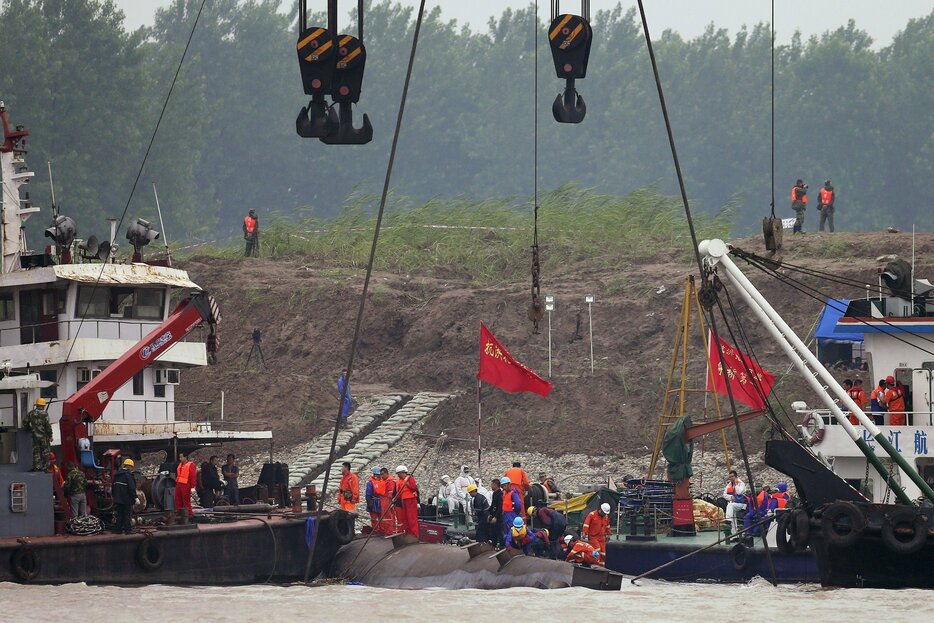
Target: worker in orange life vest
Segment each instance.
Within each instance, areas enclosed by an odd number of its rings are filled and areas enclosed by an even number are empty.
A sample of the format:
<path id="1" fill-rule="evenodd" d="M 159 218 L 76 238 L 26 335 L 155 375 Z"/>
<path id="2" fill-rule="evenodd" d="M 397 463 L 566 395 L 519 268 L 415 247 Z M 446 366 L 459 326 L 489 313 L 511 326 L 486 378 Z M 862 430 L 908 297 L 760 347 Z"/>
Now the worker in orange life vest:
<path id="1" fill-rule="evenodd" d="M 774 511 L 784 509 L 790 500 L 790 496 L 787 492 L 787 482 L 779 482 L 777 485 L 777 491 L 771 495 L 769 506 L 769 510 Z"/>
<path id="2" fill-rule="evenodd" d="M 819 190 L 819 197 L 817 206 L 820 211 L 820 216 L 819 231 L 824 232 L 825 221 L 829 227 L 829 231 L 834 233 L 834 212 L 835 192 L 830 180 L 826 180 L 823 187 Z"/>
<path id="3" fill-rule="evenodd" d="M 397 477 L 396 486 L 399 492 L 398 497 L 401 504 L 397 509 L 402 529 L 409 535 L 419 538 L 418 513 L 418 487 L 414 477 L 409 474 L 406 465 L 401 465 L 396 468 Z"/>
<path id="4" fill-rule="evenodd" d="M 351 471 L 351 462 L 346 461 L 342 463 L 341 470 L 342 475 L 337 495 L 340 509 L 350 512 L 354 512 L 359 501 L 359 479 L 357 475 Z"/>
<path id="5" fill-rule="evenodd" d="M 611 509 L 610 504 L 603 502 L 599 508 L 588 514 L 583 524 L 581 534 L 583 539 L 602 552 L 606 552 L 606 542 L 611 533 L 610 529 L 609 516 Z"/>
<path id="6" fill-rule="evenodd" d="M 746 491 L 745 483 L 739 477 L 735 470 L 729 471 L 729 480 L 723 491 L 723 496 L 727 502 L 725 514 L 725 518 L 727 522 L 727 531 L 735 534 L 739 530 L 738 523 L 738 515 L 742 515 L 741 511 L 746 511 L 745 495 Z"/>
<path id="7" fill-rule="evenodd" d="M 562 548 L 566 553 L 565 560 L 568 562 L 588 565 L 593 564 L 601 564 L 601 557 L 605 556 L 605 552 L 596 549 L 591 544 L 584 541 L 575 539 L 574 536 L 569 534 L 564 537 L 562 544 Z"/>
<path id="8" fill-rule="evenodd" d="M 512 489 L 517 492 L 520 500 L 520 505 L 517 512 L 520 517 L 525 517 L 525 497 L 530 491 L 531 483 L 527 473 L 523 470 L 519 461 L 514 461 L 511 468 L 506 470 L 504 476 L 510 479 Z"/>
<path id="9" fill-rule="evenodd" d="M 793 233 L 803 233 L 803 229 L 807 200 L 807 193 L 808 185 L 798 178 L 791 191 L 791 206 L 796 214 L 796 218 L 793 229 Z"/>
<path id="10" fill-rule="evenodd" d="M 178 453 L 178 465 L 176 469 L 175 507 L 180 516 L 183 523 L 187 523 L 188 516 L 192 514 L 191 497 L 191 490 L 197 479 L 197 469 L 194 462 L 190 461 L 185 453 Z"/>
<path id="11" fill-rule="evenodd" d="M 248 214 L 243 221 L 243 228 L 244 238 L 246 242 L 245 247 L 245 257 L 258 256 L 258 237 L 259 233 L 258 226 L 258 218 L 254 209 L 250 209 Z"/>
<path id="12" fill-rule="evenodd" d="M 904 391 L 896 382 L 893 376 L 889 375 L 886 379 L 886 390 L 882 400 L 886 410 L 890 413 L 889 422 L 889 426 L 903 426 L 907 424 L 906 414 L 904 412 L 906 407 Z"/>
<path id="13" fill-rule="evenodd" d="M 870 392 L 870 406 L 871 410 L 874 415 L 875 424 L 880 425 L 884 424 L 884 416 L 885 408 L 883 404 L 883 399 L 885 391 L 885 380 L 881 378 L 875 388 Z"/>

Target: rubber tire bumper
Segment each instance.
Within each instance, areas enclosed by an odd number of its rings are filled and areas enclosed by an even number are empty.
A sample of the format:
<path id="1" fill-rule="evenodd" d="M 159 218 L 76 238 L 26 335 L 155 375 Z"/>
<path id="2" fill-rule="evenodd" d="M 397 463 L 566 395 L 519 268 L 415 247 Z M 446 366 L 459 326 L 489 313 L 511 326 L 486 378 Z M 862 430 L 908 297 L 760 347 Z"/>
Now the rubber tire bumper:
<path id="1" fill-rule="evenodd" d="M 136 559 L 140 567 L 148 571 L 152 571 L 157 569 L 163 565 L 163 551 L 161 542 L 152 537 L 147 537 L 140 542 L 137 548 L 136 555 Z"/>
<path id="2" fill-rule="evenodd" d="M 751 554 L 748 548 L 743 543 L 739 543 L 730 548 L 730 559 L 734 569 L 737 571 L 744 571 L 748 566 L 751 558 Z"/>
<path id="3" fill-rule="evenodd" d="M 29 582 L 37 576 L 41 570 L 41 559 L 38 552 L 33 548 L 24 545 L 17 549 L 11 557 L 11 569 L 14 575 L 24 582 Z"/>
<path id="4" fill-rule="evenodd" d="M 832 503 L 825 508 L 822 514 L 821 524 L 822 534 L 830 546 L 840 548 L 852 546 L 860 537 L 865 527 L 865 518 L 861 510 L 852 502 L 839 501 Z M 848 518 L 850 527 L 849 531 L 845 533 L 838 530 L 838 521 L 844 518 Z"/>
<path id="5" fill-rule="evenodd" d="M 881 532 L 882 540 L 886 547 L 895 553 L 903 555 L 911 555 L 921 550 L 927 542 L 928 534 L 927 522 L 922 514 L 915 509 L 905 507 L 896 509 L 886 516 Z M 914 531 L 912 537 L 907 541 L 899 538 L 897 528 L 906 524 L 911 526 Z"/>

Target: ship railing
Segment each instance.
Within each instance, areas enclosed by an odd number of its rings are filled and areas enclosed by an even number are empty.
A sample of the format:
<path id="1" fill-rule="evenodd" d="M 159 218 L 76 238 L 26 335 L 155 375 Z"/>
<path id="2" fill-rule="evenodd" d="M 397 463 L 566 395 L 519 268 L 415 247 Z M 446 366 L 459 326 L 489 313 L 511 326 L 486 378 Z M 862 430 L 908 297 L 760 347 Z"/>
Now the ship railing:
<path id="1" fill-rule="evenodd" d="M 181 420 L 177 421 L 145 422 L 141 420 L 115 421 L 103 419 L 88 425 L 90 435 L 120 434 L 157 433 L 198 433 L 221 432 L 262 431 L 272 430 L 268 423 L 260 420 L 236 421 L 189 421 Z"/>
<path id="2" fill-rule="evenodd" d="M 4 328 L 0 328 L 0 347 L 4 347 L 81 338 L 90 339 L 117 339 L 137 342 L 159 325 L 163 320 L 134 320 L 116 316 L 108 319 L 77 319 L 59 320 Z M 179 341 L 204 341 L 200 331 L 194 331 Z"/>
<path id="3" fill-rule="evenodd" d="M 930 411 L 905 411 L 895 413 L 906 415 L 906 426 L 934 426 L 934 412 Z M 839 426 L 829 409 L 808 409 L 806 410 L 798 410 L 797 413 L 804 415 L 814 414 L 821 418 L 826 426 Z M 870 412 L 865 412 L 868 417 L 873 418 L 876 426 L 893 426 L 890 423 L 890 417 L 894 413 L 886 412 Z M 851 411 L 842 411 L 846 415 L 850 415 Z"/>

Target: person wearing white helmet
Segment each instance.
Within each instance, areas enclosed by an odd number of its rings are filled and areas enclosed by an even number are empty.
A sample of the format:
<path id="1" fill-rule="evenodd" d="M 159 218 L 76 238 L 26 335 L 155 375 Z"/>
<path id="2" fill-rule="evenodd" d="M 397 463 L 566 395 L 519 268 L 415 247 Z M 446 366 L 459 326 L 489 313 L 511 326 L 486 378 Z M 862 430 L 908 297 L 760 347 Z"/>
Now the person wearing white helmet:
<path id="1" fill-rule="evenodd" d="M 397 508 L 400 523 L 406 533 L 419 539 L 418 514 L 418 502 L 419 492 L 417 484 L 413 476 L 408 473 L 408 468 L 404 465 L 399 465 L 396 469 L 397 476 L 396 485 L 401 506 Z"/>
<path id="2" fill-rule="evenodd" d="M 455 486 L 451 482 L 450 476 L 444 474 L 441 478 L 441 483 L 439 487 L 436 500 L 436 504 L 439 513 L 444 512 L 453 516 L 456 504 L 456 493 Z"/>
<path id="3" fill-rule="evenodd" d="M 590 544 L 596 549 L 602 552 L 606 552 L 606 542 L 610 534 L 610 527 L 609 514 L 611 511 L 611 507 L 608 503 L 604 502 L 599 507 L 588 514 L 582 527 L 582 539 Z"/>
<path id="4" fill-rule="evenodd" d="M 569 534 L 564 537 L 562 547 L 566 554 L 564 559 L 568 562 L 581 564 L 587 566 L 594 564 L 602 564 L 602 558 L 605 554 L 593 547 L 590 543 L 580 540 Z"/>

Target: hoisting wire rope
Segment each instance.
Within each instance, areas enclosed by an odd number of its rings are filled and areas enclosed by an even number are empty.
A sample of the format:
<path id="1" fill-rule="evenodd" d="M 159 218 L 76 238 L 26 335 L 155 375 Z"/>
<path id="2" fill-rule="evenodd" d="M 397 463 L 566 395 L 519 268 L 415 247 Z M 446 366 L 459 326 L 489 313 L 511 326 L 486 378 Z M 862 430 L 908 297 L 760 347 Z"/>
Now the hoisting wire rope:
<path id="1" fill-rule="evenodd" d="M 771 0 L 771 19 L 770 23 L 771 31 L 771 86 L 770 90 L 771 102 L 771 174 L 770 180 L 771 194 L 771 218 L 776 219 L 775 210 L 775 1 Z"/>
<path id="2" fill-rule="evenodd" d="M 748 354 L 760 369 L 764 369 L 752 345 L 729 291 L 724 283 L 722 290 L 727 300 L 727 304 L 730 311 L 730 317 L 734 319 L 738 335 L 734 334 L 733 329 L 721 305 L 720 309 L 725 321 L 732 343 L 740 345 L 743 351 Z M 759 380 L 744 360 L 742 360 L 748 378 L 750 379 L 757 394 L 764 403 L 774 425 L 783 430 L 784 426 L 779 417 L 772 403 L 777 403 L 788 423 L 795 429 L 795 424 L 782 403 L 775 395 L 774 384 L 771 392 L 766 394 Z M 721 302 L 718 296 L 717 302 L 720 307 Z"/>
<path id="3" fill-rule="evenodd" d="M 673 133 L 649 30 L 644 7 L 644 0 L 637 0 L 645 38 L 659 100 L 665 123 L 669 144 L 692 242 L 694 255 L 703 282 L 702 290 L 715 297 L 716 293 L 711 287 L 709 275 L 705 268 L 698 246 L 698 241 L 674 139 Z M 749 486 L 754 489 L 754 481 L 741 429 L 735 400 L 731 386 L 727 383 L 726 388 L 739 444 L 748 480 Z M 720 361 L 725 361 L 714 314 L 708 312 L 709 324 L 715 338 L 715 344 Z M 773 585 L 778 585 L 774 566 L 766 539 L 765 534 L 761 534 Z"/>
<path id="4" fill-rule="evenodd" d="M 381 226 L 390 185 L 414 62 L 425 9 L 425 0 L 420 0 L 410 53 L 407 67 L 384 180 L 363 287 L 360 298 L 354 330 L 347 362 L 345 380 L 338 407 L 324 479 L 315 520 L 315 529 L 305 569 L 304 582 L 308 581 L 320 529 L 320 518 L 323 511 L 331 468 L 335 458 L 335 451 L 341 420 L 341 414 L 351 380 L 356 350 L 359 340 L 366 301 L 374 264 Z M 362 14 L 357 17 L 362 20 Z"/>
<path id="5" fill-rule="evenodd" d="M 200 6 L 193 22 L 184 48 L 175 71 L 172 81 L 164 99 L 158 118 L 124 207 L 116 226 L 116 230 L 120 229 L 127 213 L 156 138 L 185 60 L 205 5 L 207 0 L 201 0 Z M 96 279 L 92 286 L 92 294 L 80 315 L 78 327 L 74 334 L 78 335 L 84 322 L 94 298 L 94 294 L 99 286 L 108 261 L 104 261 Z M 59 379 L 64 371 L 77 341 L 73 338 L 63 361 Z"/>
<path id="6" fill-rule="evenodd" d="M 533 324 L 533 333 L 539 333 L 539 322 L 543 316 L 543 312 L 540 291 L 540 253 L 538 235 L 538 220 L 539 210 L 538 187 L 538 114 L 539 64 L 538 54 L 539 2 L 535 0 L 535 12 L 532 20 L 534 33 L 533 38 L 534 85 L 533 104 L 533 233 L 531 267 L 531 293 L 532 301 L 528 310 L 528 315 Z"/>
<path id="7" fill-rule="evenodd" d="M 801 293 L 819 302 L 826 304 L 831 297 L 817 289 L 787 275 L 783 275 L 767 263 L 762 263 L 744 253 L 734 254 L 743 259 L 752 266 L 760 270 Z M 922 335 L 896 325 L 887 319 L 881 318 L 871 318 L 872 322 L 877 322 L 885 325 L 894 330 L 929 343 L 934 343 L 932 340 Z M 888 333 L 889 336 L 909 346 L 929 355 L 934 355 L 934 351 L 924 348 L 901 337 L 896 333 Z M 868 327 L 872 327 L 871 321 L 858 317 L 853 317 L 857 322 Z"/>

